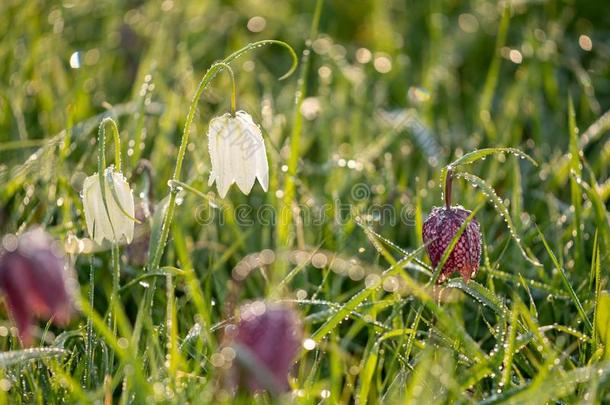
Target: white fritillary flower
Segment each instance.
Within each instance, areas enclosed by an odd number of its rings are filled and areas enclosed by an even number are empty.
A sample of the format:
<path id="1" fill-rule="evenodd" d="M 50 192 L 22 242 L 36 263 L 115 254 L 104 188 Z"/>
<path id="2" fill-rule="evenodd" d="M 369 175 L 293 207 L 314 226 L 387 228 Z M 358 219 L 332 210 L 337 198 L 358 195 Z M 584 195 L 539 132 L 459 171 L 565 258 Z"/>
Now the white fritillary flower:
<path id="1" fill-rule="evenodd" d="M 104 239 L 114 243 L 126 242 L 131 243 L 134 232 L 134 198 L 129 185 L 122 173 L 115 171 L 113 167 L 108 167 L 104 173 L 104 181 L 107 210 L 104 204 L 98 173 L 85 178 L 82 195 L 87 229 L 91 239 L 101 245 Z"/>
<path id="2" fill-rule="evenodd" d="M 265 146 L 260 128 L 254 123 L 251 116 L 244 111 L 237 111 L 234 116 L 229 113 L 211 120 L 208 133 L 209 151 L 211 159 L 212 168 L 209 180 L 209 186 L 216 182 L 218 192 L 221 197 L 225 197 L 231 185 L 235 183 L 244 194 L 249 194 L 257 178 L 264 191 L 267 191 L 269 178 L 268 165 Z"/>

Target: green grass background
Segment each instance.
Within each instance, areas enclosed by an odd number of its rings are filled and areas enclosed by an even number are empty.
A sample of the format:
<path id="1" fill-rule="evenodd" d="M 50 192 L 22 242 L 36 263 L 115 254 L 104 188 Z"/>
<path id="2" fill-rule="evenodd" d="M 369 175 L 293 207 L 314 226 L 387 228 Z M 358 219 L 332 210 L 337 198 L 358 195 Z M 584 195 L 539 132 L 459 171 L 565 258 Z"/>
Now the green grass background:
<path id="1" fill-rule="evenodd" d="M 290 55 L 280 46 L 260 47 L 232 63 L 238 86 L 238 107 L 247 110 L 262 127 L 270 165 L 270 191 L 264 194 L 258 185 L 248 197 L 232 189 L 224 202 L 206 185 L 210 166 L 206 137 L 208 120 L 229 110 L 229 77 L 221 73 L 203 93 L 191 134 L 182 180 L 201 193 L 181 192 L 161 269 L 145 269 L 121 248 L 121 291 L 117 338 L 105 324 L 112 282 L 111 252 L 105 249 L 70 256 L 81 282 L 81 313 L 65 330 L 41 323 L 39 348 L 23 352 L 8 319 L 0 324 L 0 399 L 5 403 L 84 403 L 108 400 L 125 403 L 289 402 L 306 403 L 584 402 L 610 402 L 609 301 L 606 296 L 610 229 L 608 216 L 610 141 L 610 16 L 603 1 L 418 1 L 330 0 L 322 1 L 317 25 L 315 1 L 238 0 L 234 1 L 35 1 L 3 0 L 0 9 L 0 233 L 18 233 L 38 223 L 63 242 L 87 236 L 79 193 L 84 177 L 96 172 L 96 129 L 104 115 L 116 118 L 121 132 L 125 171 L 139 197 L 147 196 L 154 208 L 152 245 L 173 169 L 188 107 L 201 76 L 212 63 L 257 39 L 279 39 L 293 46 L 301 59 L 297 72 L 284 81 L 277 80 L 290 66 Z M 219 361 L 222 333 L 240 303 L 261 298 L 284 300 L 301 314 L 306 336 L 317 341 L 314 350 L 303 350 L 290 378 L 292 391 L 283 397 L 232 395 L 226 381 L 228 362 Z M 433 206 L 441 204 L 441 168 L 475 148 L 517 147 L 538 161 L 538 167 L 509 153 L 490 155 L 460 169 L 479 177 L 454 180 L 453 201 L 477 212 L 484 246 L 480 272 L 469 284 L 454 278 L 442 287 L 442 301 L 427 284 L 433 272 L 422 248 L 421 223 Z M 135 172 L 141 158 L 151 162 L 152 180 Z M 261 33 L 248 30 L 248 21 L 256 15 L 266 19 Z M 144 303 L 152 282 L 157 284 L 150 312 Z M 235 268 L 251 270 L 243 281 L 234 280 Z M 593 41 L 591 51 L 579 45 L 583 34 Z M 80 68 L 72 69 L 69 58 L 79 51 Z"/>

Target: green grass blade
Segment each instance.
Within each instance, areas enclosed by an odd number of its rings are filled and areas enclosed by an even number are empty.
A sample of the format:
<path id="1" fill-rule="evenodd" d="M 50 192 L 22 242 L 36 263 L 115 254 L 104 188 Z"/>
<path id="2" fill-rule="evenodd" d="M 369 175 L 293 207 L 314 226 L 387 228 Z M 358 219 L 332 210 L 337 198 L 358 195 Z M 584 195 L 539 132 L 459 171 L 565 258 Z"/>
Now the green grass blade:
<path id="1" fill-rule="evenodd" d="M 34 360 L 40 360 L 55 357 L 60 357 L 69 354 L 67 350 L 59 348 L 44 347 L 42 348 L 33 348 L 21 350 L 4 352 L 0 353 L 0 367 L 4 368 L 18 364 L 26 363 L 26 362 Z"/>
<path id="2" fill-rule="evenodd" d="M 561 274 L 562 280 L 573 302 L 577 309 L 580 316 L 587 328 L 589 332 L 593 331 L 592 325 L 586 314 L 581 302 L 568 279 L 565 269 L 561 266 L 552 250 L 550 248 L 543 234 L 538 227 L 536 227 L 538 234 L 542 241 L 544 245 L 546 250 L 550 257 L 554 265 L 558 270 Z"/>
<path id="3" fill-rule="evenodd" d="M 514 148 L 506 147 L 497 147 L 495 148 L 491 148 L 479 149 L 465 154 L 448 165 L 449 168 L 456 168 L 460 166 L 471 164 L 481 159 L 485 159 L 487 156 L 495 154 L 511 154 L 516 156 L 522 159 L 526 159 L 535 166 L 539 166 L 533 158 L 527 154 L 518 149 Z"/>
<path id="4" fill-rule="evenodd" d="M 511 218 L 508 210 L 493 188 L 482 179 L 472 174 L 463 172 L 456 172 L 454 176 L 463 178 L 482 191 L 490 200 L 493 204 L 496 210 L 504 220 L 509 230 L 512 239 L 514 240 L 522 255 L 528 262 L 535 266 L 541 266 L 541 263 L 530 253 L 526 251 Z"/>
<path id="5" fill-rule="evenodd" d="M 610 360 L 610 294 L 606 292 L 602 292 L 598 297 L 596 308 L 596 326 L 600 339 L 604 346 L 604 357 L 606 360 Z"/>

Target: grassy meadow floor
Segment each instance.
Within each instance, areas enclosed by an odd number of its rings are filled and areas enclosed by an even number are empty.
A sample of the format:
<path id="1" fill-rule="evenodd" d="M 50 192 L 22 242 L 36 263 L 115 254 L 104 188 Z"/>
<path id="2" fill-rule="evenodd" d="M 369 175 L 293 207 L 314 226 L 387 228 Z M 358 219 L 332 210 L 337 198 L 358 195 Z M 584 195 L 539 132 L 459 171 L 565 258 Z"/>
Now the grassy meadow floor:
<path id="1" fill-rule="evenodd" d="M 608 202 L 610 195 L 610 22 L 606 4 L 594 1 L 362 1 L 185 0 L 181 1 L 53 0 L 2 0 L 0 14 L 0 237 L 40 225 L 63 243 L 79 278 L 79 314 L 64 328 L 40 322 L 34 347 L 24 351 L 8 314 L 0 315 L 0 403 L 303 403 L 610 403 L 610 304 L 608 280 L 610 241 Z M 290 52 L 278 45 L 257 47 L 231 63 L 237 82 L 237 104 L 261 125 L 270 167 L 269 192 L 257 185 L 248 197 L 233 187 L 224 200 L 208 184 L 210 164 L 206 134 L 210 118 L 229 112 L 231 83 L 225 72 L 215 76 L 198 102 L 183 167 L 174 218 L 160 266 L 147 266 L 148 250 L 157 248 L 182 132 L 197 84 L 210 65 L 250 43 L 271 38 L 289 43 L 298 54 L 298 69 L 285 80 L 278 80 L 290 67 Z M 241 304 L 258 299 L 281 301 L 301 314 L 305 341 L 289 379 L 291 390 L 280 397 L 231 390 L 230 361 L 222 352 L 223 332 Z M 123 144 L 123 171 L 134 189 L 137 204 L 152 211 L 133 245 L 120 247 L 121 294 L 116 306 L 116 336 L 108 319 L 113 270 L 111 248 L 97 248 L 88 240 L 80 195 L 83 179 L 97 171 L 96 129 L 106 115 L 117 120 Z M 457 159 L 452 201 L 476 212 L 483 240 L 481 267 L 470 283 L 454 277 L 435 288 L 430 282 L 438 275 L 427 257 L 421 235 L 422 222 L 434 206 L 442 205 L 442 169 Z"/>

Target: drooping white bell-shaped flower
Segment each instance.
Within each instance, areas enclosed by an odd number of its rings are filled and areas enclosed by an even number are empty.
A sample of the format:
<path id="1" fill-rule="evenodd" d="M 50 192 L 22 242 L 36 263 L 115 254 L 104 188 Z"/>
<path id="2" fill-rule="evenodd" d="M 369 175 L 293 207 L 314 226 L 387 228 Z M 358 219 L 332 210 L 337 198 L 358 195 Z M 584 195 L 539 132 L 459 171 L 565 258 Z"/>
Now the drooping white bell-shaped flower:
<path id="1" fill-rule="evenodd" d="M 212 168 L 209 180 L 209 187 L 215 182 L 220 196 L 224 198 L 232 184 L 236 183 L 241 191 L 245 194 L 249 194 L 257 178 L 264 191 L 267 191 L 269 178 L 267 156 L 264 142 L 260 128 L 254 123 L 251 116 L 244 111 L 237 111 L 234 116 L 228 113 L 211 120 L 208 133 L 209 151 L 211 159 Z"/>
<path id="2" fill-rule="evenodd" d="M 89 235 L 96 243 L 101 245 L 104 239 L 114 243 L 126 242 L 131 243 L 134 232 L 134 198 L 129 185 L 122 173 L 115 171 L 113 167 L 108 167 L 104 172 L 103 181 L 105 188 L 107 211 L 105 206 L 99 177 L 97 173 L 85 179 L 82 194 L 85 218 Z"/>

